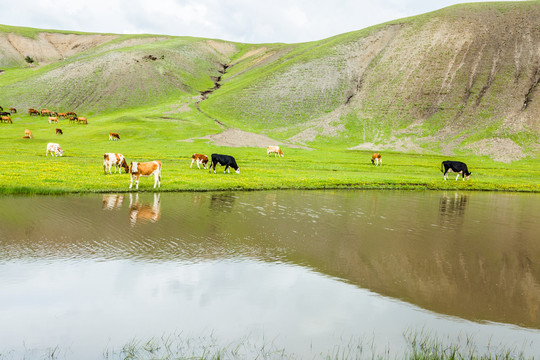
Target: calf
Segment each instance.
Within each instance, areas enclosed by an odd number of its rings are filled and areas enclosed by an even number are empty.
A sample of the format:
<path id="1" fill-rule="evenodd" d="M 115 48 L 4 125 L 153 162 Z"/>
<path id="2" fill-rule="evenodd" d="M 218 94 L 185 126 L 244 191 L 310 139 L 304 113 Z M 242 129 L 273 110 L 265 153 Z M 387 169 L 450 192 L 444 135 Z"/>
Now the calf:
<path id="1" fill-rule="evenodd" d="M 60 128 L 56 128 L 56 134 L 58 135 L 62 135 L 63 133 L 63 132 Z"/>
<path id="2" fill-rule="evenodd" d="M 194 153 L 192 156 L 192 161 L 190 167 L 191 169 L 193 164 L 195 161 L 197 165 L 200 170 L 200 165 L 202 164 L 204 169 L 208 168 L 206 166 L 208 162 L 208 158 L 206 155 L 202 154 Z"/>
<path id="3" fill-rule="evenodd" d="M 278 155 L 282 157 L 284 156 L 284 155 L 280 147 L 278 146 L 273 146 L 271 145 L 267 147 L 267 156 L 268 156 L 273 153 L 274 153 L 275 157 Z"/>
<path id="4" fill-rule="evenodd" d="M 215 169 L 216 165 L 220 165 L 225 166 L 224 173 L 226 172 L 230 173 L 229 167 L 233 168 L 238 175 L 240 172 L 240 170 L 234 158 L 234 157 L 228 155 L 212 154 L 211 157 L 211 164 L 209 170 L 209 172 L 211 172 L 213 167 L 214 173 L 216 173 Z"/>
<path id="5" fill-rule="evenodd" d="M 124 168 L 125 172 L 127 173 L 129 172 L 129 168 L 126 161 L 124 156 L 122 154 L 116 153 L 105 153 L 104 155 L 103 166 L 105 175 L 106 173 L 106 168 L 108 168 L 109 174 L 113 174 L 111 172 L 111 168 L 114 164 L 115 170 L 115 174 L 118 170 L 119 175 L 121 172 L 120 167 Z"/>
<path id="6" fill-rule="evenodd" d="M 371 161 L 375 166 L 382 165 L 382 161 L 381 154 L 377 153 L 374 153 L 372 156 Z"/>
<path id="7" fill-rule="evenodd" d="M 27 138 L 25 137 L 29 138 L 33 138 L 33 136 L 30 130 L 29 129 L 25 129 L 24 137 Z"/>
<path id="8" fill-rule="evenodd" d="M 162 163 L 156 160 L 149 162 L 131 162 L 129 169 L 129 172 L 131 176 L 131 181 L 129 187 L 131 190 L 134 178 L 136 179 L 136 189 L 138 189 L 139 180 L 140 176 L 149 176 L 154 175 L 155 180 L 154 185 L 154 189 L 156 186 L 160 187 Z"/>
<path id="9" fill-rule="evenodd" d="M 117 133 L 109 133 L 109 140 L 120 140 L 119 134 Z"/>
<path id="10" fill-rule="evenodd" d="M 456 182 L 459 177 L 461 173 L 463 180 L 468 180 L 470 175 L 471 175 L 471 172 L 469 172 L 466 164 L 462 162 L 456 161 L 443 161 L 441 165 L 441 172 L 443 172 L 444 176 L 443 175 L 444 180 L 448 180 L 448 173 L 451 172 L 457 173 Z"/>
<path id="11" fill-rule="evenodd" d="M 63 151 L 58 143 L 49 143 L 47 144 L 46 157 L 50 151 L 52 157 L 53 153 L 56 156 L 63 156 Z"/>

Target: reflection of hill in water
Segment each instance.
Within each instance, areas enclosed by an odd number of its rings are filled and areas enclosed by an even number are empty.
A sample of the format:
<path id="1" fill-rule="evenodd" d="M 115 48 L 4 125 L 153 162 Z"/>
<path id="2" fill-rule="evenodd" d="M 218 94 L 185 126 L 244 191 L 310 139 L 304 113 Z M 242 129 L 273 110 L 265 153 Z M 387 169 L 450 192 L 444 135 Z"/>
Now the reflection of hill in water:
<path id="1" fill-rule="evenodd" d="M 540 265 L 534 260 L 540 258 L 540 244 L 536 241 L 539 206 L 538 195 L 477 193 L 462 194 L 431 192 L 328 191 L 324 192 L 283 191 L 279 192 L 163 194 L 159 197 L 144 192 L 129 206 L 129 201 L 114 199 L 111 212 L 105 197 L 85 196 L 0 199 L 0 236 L 2 240 L 0 261 L 22 258 L 79 259 L 91 258 L 110 259 L 131 259 L 135 261 L 203 261 L 209 259 L 245 257 L 271 261 L 278 260 L 309 267 L 387 296 L 398 298 L 436 312 L 476 320 L 487 320 L 540 328 Z M 130 215 L 134 202 L 160 212 L 157 222 L 142 222 L 132 227 Z"/>

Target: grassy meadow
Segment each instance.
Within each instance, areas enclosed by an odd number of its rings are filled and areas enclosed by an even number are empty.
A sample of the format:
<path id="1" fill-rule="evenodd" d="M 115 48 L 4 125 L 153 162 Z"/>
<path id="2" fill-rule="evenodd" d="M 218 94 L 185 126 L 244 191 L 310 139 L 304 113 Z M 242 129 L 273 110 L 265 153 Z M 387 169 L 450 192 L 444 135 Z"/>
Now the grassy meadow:
<path id="1" fill-rule="evenodd" d="M 436 155 L 383 152 L 383 165 L 378 167 L 371 165 L 371 152 L 349 150 L 335 142 L 327 144 L 321 142 L 310 150 L 284 147 L 285 157 L 267 157 L 265 148 L 215 146 L 201 136 L 221 132 L 221 128 L 194 109 L 164 116 L 164 106 L 117 112 L 96 116 L 88 116 L 88 125 L 77 124 L 61 119 L 59 124 L 49 124 L 46 117 L 28 115 L 21 110 L 12 116 L 13 124 L 0 123 L 0 194 L 51 194 L 93 192 L 129 192 L 129 174 L 103 174 L 103 156 L 104 152 L 120 152 L 129 161 L 161 160 L 163 164 L 161 191 L 253 190 L 282 189 L 366 188 L 371 189 L 429 189 L 492 190 L 540 192 L 540 175 L 538 159 L 527 159 L 507 164 L 493 161 L 486 157 L 466 156 L 451 157 Z M 195 152 L 207 154 L 218 153 L 234 155 L 240 168 L 240 174 L 223 174 L 223 167 L 217 167 L 217 175 L 196 167 L 190 168 L 191 156 Z M 441 161 L 448 159 L 464 160 L 472 173 L 470 181 L 455 181 L 455 175 L 445 182 L 440 169 Z M 46 145 L 50 142 L 58 142 L 65 152 L 63 157 L 45 156 Z M 153 178 L 141 178 L 139 191 L 153 191 Z M 108 141 L 108 132 L 120 133 L 121 141 Z M 30 129 L 35 136 L 31 139 L 23 139 L 24 129 Z M 57 127 L 63 129 L 64 135 L 54 134 Z M 167 108 L 175 108 L 174 102 Z"/>

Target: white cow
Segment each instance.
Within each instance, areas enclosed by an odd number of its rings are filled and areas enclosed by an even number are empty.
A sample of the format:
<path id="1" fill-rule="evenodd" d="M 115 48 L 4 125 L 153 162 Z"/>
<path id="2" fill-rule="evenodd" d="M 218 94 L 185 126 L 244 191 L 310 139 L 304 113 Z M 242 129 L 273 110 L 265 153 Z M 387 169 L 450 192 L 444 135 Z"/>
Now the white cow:
<path id="1" fill-rule="evenodd" d="M 52 157 L 53 153 L 56 156 L 63 156 L 63 151 L 58 143 L 49 143 L 47 144 L 46 157 L 50 151 Z"/>
<path id="2" fill-rule="evenodd" d="M 111 172 L 111 168 L 114 164 L 115 168 L 115 172 L 121 173 L 120 167 L 123 167 L 126 173 L 130 172 L 129 171 L 129 168 L 126 161 L 124 156 L 122 154 L 116 153 L 105 153 L 104 156 L 103 166 L 104 168 L 104 172 L 106 175 L 106 170 L 108 167 L 109 174 L 113 174 Z"/>

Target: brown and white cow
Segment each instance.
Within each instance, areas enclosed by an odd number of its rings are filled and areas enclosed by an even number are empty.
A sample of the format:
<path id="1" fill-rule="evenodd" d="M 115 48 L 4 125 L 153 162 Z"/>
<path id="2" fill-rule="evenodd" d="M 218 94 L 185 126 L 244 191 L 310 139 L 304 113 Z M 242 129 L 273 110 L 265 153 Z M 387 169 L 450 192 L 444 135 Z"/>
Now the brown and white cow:
<path id="1" fill-rule="evenodd" d="M 58 143 L 49 143 L 47 144 L 46 157 L 50 151 L 52 157 L 53 153 L 56 156 L 63 156 L 63 151 Z"/>
<path id="2" fill-rule="evenodd" d="M 48 121 L 50 125 L 52 123 L 54 122 L 55 123 L 59 123 L 59 121 L 57 117 L 48 117 Z"/>
<path id="3" fill-rule="evenodd" d="M 136 189 L 138 189 L 139 180 L 140 176 L 149 176 L 154 175 L 155 180 L 154 185 L 154 189 L 156 186 L 160 187 L 162 165 L 161 161 L 155 160 L 150 162 L 131 162 L 129 169 L 131 180 L 129 188 L 131 189 L 133 184 L 133 180 L 136 179 Z"/>
<path id="4" fill-rule="evenodd" d="M 33 135 L 29 129 L 25 129 L 24 137 L 27 138 L 25 137 L 29 138 L 33 138 Z"/>
<path id="5" fill-rule="evenodd" d="M 117 133 L 109 133 L 109 140 L 114 140 L 112 141 L 119 140 L 120 140 L 119 134 Z"/>
<path id="6" fill-rule="evenodd" d="M 284 155 L 280 147 L 278 146 L 273 146 L 271 145 L 267 147 L 267 156 L 268 156 L 273 153 L 274 153 L 275 157 L 278 155 L 282 157 L 284 156 Z"/>
<path id="7" fill-rule="evenodd" d="M 115 169 L 115 173 L 117 173 L 117 169 L 119 174 L 121 173 L 120 167 L 124 168 L 126 174 L 127 173 L 129 172 L 129 168 L 126 161 L 124 156 L 122 154 L 116 153 L 105 153 L 104 155 L 103 166 L 105 175 L 106 173 L 106 168 L 108 168 L 109 174 L 113 174 L 111 172 L 111 168 L 114 164 Z"/>
<path id="8" fill-rule="evenodd" d="M 382 161 L 381 154 L 377 153 L 374 153 L 372 156 L 371 161 L 375 166 L 382 165 Z"/>
<path id="9" fill-rule="evenodd" d="M 206 155 L 202 154 L 194 153 L 192 156 L 192 161 L 190 167 L 191 169 L 193 164 L 195 161 L 197 165 L 200 170 L 200 164 L 201 166 L 202 164 L 204 169 L 208 168 L 206 166 L 208 162 L 208 158 Z"/>

